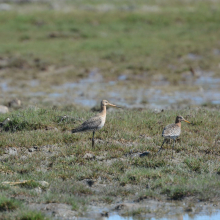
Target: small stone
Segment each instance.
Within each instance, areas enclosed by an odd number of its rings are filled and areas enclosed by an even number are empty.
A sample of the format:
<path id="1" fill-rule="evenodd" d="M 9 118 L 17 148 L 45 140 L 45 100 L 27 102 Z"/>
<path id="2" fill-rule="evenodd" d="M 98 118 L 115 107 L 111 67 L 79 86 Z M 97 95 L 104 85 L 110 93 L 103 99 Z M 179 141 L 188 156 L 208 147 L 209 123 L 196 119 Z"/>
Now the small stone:
<path id="1" fill-rule="evenodd" d="M 8 106 L 10 107 L 17 108 L 15 107 L 20 107 L 21 105 L 21 100 L 17 99 L 13 99 L 12 101 L 8 102 Z"/>
<path id="2" fill-rule="evenodd" d="M 45 187 L 49 187 L 49 183 L 45 181 L 37 181 L 41 186 Z"/>
<path id="3" fill-rule="evenodd" d="M 6 148 L 5 153 L 11 155 L 15 156 L 16 155 L 18 154 L 17 149 L 14 147 L 9 147 L 11 148 Z"/>
<path id="4" fill-rule="evenodd" d="M 124 204 L 120 204 L 116 206 L 115 209 L 116 210 L 121 210 L 126 208 L 127 206 Z"/>
<path id="5" fill-rule="evenodd" d="M 101 215 L 103 217 L 109 217 L 109 213 L 107 212 L 102 212 Z"/>
<path id="6" fill-rule="evenodd" d="M 20 160 L 27 160 L 27 156 L 24 155 L 20 157 Z"/>
<path id="7" fill-rule="evenodd" d="M 96 157 L 94 155 L 90 153 L 86 153 L 83 157 L 85 159 L 94 159 Z"/>
<path id="8" fill-rule="evenodd" d="M 35 149 L 33 148 L 29 148 L 28 151 L 31 152 L 35 151 Z"/>
<path id="9" fill-rule="evenodd" d="M 144 152 L 139 155 L 140 157 L 144 157 L 149 155 L 149 152 L 145 151 L 147 152 Z"/>
<path id="10" fill-rule="evenodd" d="M 11 6 L 9 4 L 3 3 L 1 4 L 0 5 L 0 11 L 7 11 L 11 10 Z"/>
<path id="11" fill-rule="evenodd" d="M 38 187 L 34 189 L 35 192 L 39 194 L 43 193 L 42 192 L 42 189 L 39 187 Z"/>
<path id="12" fill-rule="evenodd" d="M 102 139 L 98 139 L 94 141 L 96 142 L 95 143 L 101 144 L 105 144 L 105 141 L 101 140 Z"/>
<path id="13" fill-rule="evenodd" d="M 1 105 L 0 106 L 0 113 L 4 114 L 9 112 L 9 111 L 8 107 Z"/>
<path id="14" fill-rule="evenodd" d="M 193 212 L 194 210 L 194 208 L 192 207 L 187 207 L 186 209 L 185 207 L 185 212 Z"/>
<path id="15" fill-rule="evenodd" d="M 102 161 L 106 159 L 106 157 L 104 156 L 97 156 L 96 159 Z"/>
<path id="16" fill-rule="evenodd" d="M 96 182 L 94 180 L 90 179 L 85 179 L 83 180 L 82 181 L 82 182 L 91 187 L 92 187 L 92 185 Z"/>

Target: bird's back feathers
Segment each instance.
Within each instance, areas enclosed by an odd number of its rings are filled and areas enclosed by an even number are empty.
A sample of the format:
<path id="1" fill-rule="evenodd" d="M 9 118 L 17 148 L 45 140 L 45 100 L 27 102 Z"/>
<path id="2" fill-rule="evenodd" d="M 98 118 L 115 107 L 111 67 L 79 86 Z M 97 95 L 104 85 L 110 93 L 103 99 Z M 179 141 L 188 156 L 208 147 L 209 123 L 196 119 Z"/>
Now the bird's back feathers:
<path id="1" fill-rule="evenodd" d="M 102 120 L 100 116 L 96 116 L 94 117 L 93 117 L 89 119 L 82 124 L 78 127 L 72 130 L 72 133 L 80 132 L 93 131 L 97 130 L 102 123 Z"/>
<path id="2" fill-rule="evenodd" d="M 179 136 L 181 132 L 181 128 L 176 124 L 171 124 L 167 125 L 164 129 L 162 133 L 162 136 L 165 138 L 172 138 L 177 137 Z"/>

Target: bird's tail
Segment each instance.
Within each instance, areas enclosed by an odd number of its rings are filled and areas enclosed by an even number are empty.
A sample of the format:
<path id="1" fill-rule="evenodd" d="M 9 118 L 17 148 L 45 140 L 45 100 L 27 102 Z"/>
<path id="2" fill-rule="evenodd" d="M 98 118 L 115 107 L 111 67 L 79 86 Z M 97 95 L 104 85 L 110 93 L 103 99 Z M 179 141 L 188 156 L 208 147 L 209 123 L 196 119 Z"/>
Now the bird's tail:
<path id="1" fill-rule="evenodd" d="M 79 129 L 72 129 L 72 133 L 76 133 L 78 130 Z"/>
<path id="2" fill-rule="evenodd" d="M 76 127 L 78 128 L 72 129 L 72 133 L 75 133 L 83 131 L 82 130 L 82 128 L 80 127 Z"/>

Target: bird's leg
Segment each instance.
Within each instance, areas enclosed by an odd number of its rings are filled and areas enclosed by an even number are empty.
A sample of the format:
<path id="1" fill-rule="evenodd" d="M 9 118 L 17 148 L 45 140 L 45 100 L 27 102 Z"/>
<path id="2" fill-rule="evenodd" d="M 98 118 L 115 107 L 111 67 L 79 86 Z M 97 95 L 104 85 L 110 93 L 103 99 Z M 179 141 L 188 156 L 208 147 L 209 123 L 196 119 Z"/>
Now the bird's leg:
<path id="1" fill-rule="evenodd" d="M 173 143 L 172 152 L 172 158 L 175 158 L 173 156 L 173 152 L 175 143 L 175 139 L 173 139 Z"/>
<path id="2" fill-rule="evenodd" d="M 164 149 L 162 148 L 164 144 L 166 139 L 165 138 L 158 152 L 156 153 L 158 153 L 162 150 L 160 149 Z"/>
<path id="3" fill-rule="evenodd" d="M 94 147 L 94 139 L 95 131 L 93 131 L 92 143 L 92 147 Z"/>

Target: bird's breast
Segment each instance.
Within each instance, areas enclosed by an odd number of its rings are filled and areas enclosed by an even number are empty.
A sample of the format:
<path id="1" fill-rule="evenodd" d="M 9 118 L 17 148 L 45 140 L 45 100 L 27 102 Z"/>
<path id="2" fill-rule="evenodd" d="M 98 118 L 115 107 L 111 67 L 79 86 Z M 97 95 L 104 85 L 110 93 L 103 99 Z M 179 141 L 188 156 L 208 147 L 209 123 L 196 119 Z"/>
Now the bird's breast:
<path id="1" fill-rule="evenodd" d="M 101 122 L 99 126 L 98 125 L 98 129 L 100 129 L 104 126 L 106 118 L 105 116 L 101 116 L 100 119 L 101 117 Z"/>

